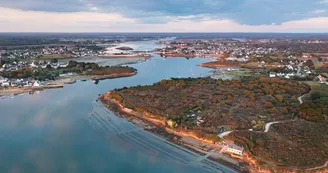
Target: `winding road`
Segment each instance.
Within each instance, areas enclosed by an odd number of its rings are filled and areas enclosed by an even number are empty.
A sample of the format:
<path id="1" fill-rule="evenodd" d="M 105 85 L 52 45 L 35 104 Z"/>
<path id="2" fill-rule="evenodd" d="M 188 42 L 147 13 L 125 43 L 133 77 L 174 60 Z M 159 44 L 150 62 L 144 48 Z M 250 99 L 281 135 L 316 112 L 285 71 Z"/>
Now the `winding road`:
<path id="1" fill-rule="evenodd" d="M 285 121 L 278 121 L 270 122 L 265 124 L 264 132 L 267 133 L 269 132 L 271 125 L 290 121 L 292 120 L 287 120 Z M 224 132 L 218 135 L 219 137 L 223 139 L 223 138 L 233 132 L 234 131 L 226 131 L 228 132 Z M 298 99 L 301 105 L 303 102 L 303 98 L 305 95 L 305 94 L 299 97 L 298 98 Z M 294 121 L 293 119 L 292 121 Z"/>
<path id="2" fill-rule="evenodd" d="M 287 120 L 285 121 L 278 121 L 267 123 L 265 126 L 265 130 L 264 131 L 265 133 L 269 132 L 271 125 L 279 123 L 286 122 L 290 121 L 291 120 Z M 298 98 L 298 99 L 301 105 L 302 103 L 303 105 L 303 98 L 305 95 L 306 94 L 303 95 L 299 97 Z"/>

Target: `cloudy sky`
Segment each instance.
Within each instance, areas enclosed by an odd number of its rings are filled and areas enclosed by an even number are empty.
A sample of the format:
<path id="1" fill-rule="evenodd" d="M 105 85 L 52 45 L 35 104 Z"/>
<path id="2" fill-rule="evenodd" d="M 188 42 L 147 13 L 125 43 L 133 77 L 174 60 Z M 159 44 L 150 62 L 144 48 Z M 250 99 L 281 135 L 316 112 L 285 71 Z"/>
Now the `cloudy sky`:
<path id="1" fill-rule="evenodd" d="M 328 0 L 0 0 L 0 32 L 328 32 Z"/>

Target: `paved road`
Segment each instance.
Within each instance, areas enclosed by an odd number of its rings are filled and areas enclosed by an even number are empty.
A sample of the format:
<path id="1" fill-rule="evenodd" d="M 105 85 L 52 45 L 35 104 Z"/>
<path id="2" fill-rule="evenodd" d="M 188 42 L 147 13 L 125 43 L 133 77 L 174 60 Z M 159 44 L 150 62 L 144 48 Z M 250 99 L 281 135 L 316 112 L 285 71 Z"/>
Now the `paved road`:
<path id="1" fill-rule="evenodd" d="M 128 143 L 132 143 L 140 150 L 147 152 L 152 152 L 157 153 L 169 161 L 178 162 L 182 164 L 189 164 L 194 166 L 197 165 L 206 169 L 212 172 L 235 173 L 236 171 L 227 167 L 209 160 L 195 153 L 170 142 L 151 133 L 129 122 L 125 119 L 120 118 L 110 111 L 100 103 L 95 101 L 91 104 L 93 104 L 94 109 L 87 118 L 88 121 L 91 126 L 100 133 L 107 137 L 111 138 L 115 137 Z"/>

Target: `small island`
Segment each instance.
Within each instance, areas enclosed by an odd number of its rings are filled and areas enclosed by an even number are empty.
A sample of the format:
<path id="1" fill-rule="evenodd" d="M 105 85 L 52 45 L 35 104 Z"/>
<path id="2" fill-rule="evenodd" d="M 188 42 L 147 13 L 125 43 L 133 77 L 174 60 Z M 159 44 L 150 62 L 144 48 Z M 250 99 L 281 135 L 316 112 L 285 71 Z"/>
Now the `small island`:
<path id="1" fill-rule="evenodd" d="M 314 92 L 312 87 L 300 82 L 276 78 L 256 77 L 246 77 L 239 80 L 217 80 L 210 78 L 195 78 L 163 80 L 150 86 L 138 86 L 113 90 L 101 96 L 100 100 L 112 110 L 121 115 L 131 117 L 145 121 L 170 134 L 192 137 L 202 142 L 206 142 L 208 146 L 224 149 L 226 145 L 231 143 L 242 152 L 242 156 L 236 156 L 234 152 L 231 156 L 241 158 L 240 162 L 245 162 L 250 165 L 247 169 L 288 170 L 303 170 L 318 169 L 327 162 L 328 154 L 327 146 L 317 147 L 315 145 L 324 144 L 328 139 L 324 133 L 328 131 L 326 102 L 327 94 Z M 313 95 L 314 99 L 304 99 L 309 93 Z"/>

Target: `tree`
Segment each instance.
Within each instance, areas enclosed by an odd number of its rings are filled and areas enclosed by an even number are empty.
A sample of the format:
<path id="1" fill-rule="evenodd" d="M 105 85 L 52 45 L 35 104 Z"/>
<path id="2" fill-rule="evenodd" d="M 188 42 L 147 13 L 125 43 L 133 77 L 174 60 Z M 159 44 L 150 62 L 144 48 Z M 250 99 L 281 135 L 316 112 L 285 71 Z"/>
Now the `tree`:
<path id="1" fill-rule="evenodd" d="M 276 99 L 281 103 L 284 101 L 284 97 L 280 95 L 275 95 Z"/>
<path id="2" fill-rule="evenodd" d="M 288 113 L 288 109 L 285 107 L 283 107 L 280 109 L 281 113 L 286 114 Z"/>
<path id="3" fill-rule="evenodd" d="M 5 60 L 1 60 L 0 63 L 0 68 L 5 64 L 6 64 Z"/>
<path id="4" fill-rule="evenodd" d="M 271 102 L 267 101 L 265 101 L 264 104 L 265 107 L 269 109 L 273 108 L 274 106 Z"/>
<path id="5" fill-rule="evenodd" d="M 308 59 L 305 63 L 305 65 L 312 69 L 314 69 L 314 65 L 313 61 L 309 59 L 309 61 Z"/>
<path id="6" fill-rule="evenodd" d="M 58 60 L 55 58 L 51 60 L 51 63 L 58 63 Z"/>
<path id="7" fill-rule="evenodd" d="M 224 102 L 228 105 L 232 105 L 232 99 L 229 99 Z"/>
<path id="8" fill-rule="evenodd" d="M 76 67 L 78 63 L 75 61 L 69 61 L 68 66 L 69 67 Z"/>
<path id="9" fill-rule="evenodd" d="M 52 67 L 49 63 L 46 67 L 47 69 L 51 69 Z"/>
<path id="10" fill-rule="evenodd" d="M 321 98 L 321 94 L 318 92 L 313 92 L 311 95 L 311 99 L 313 100 L 317 100 Z"/>
<path id="11" fill-rule="evenodd" d="M 95 63 L 92 63 L 91 67 L 93 71 L 94 70 L 95 70 L 99 68 L 99 65 Z"/>

